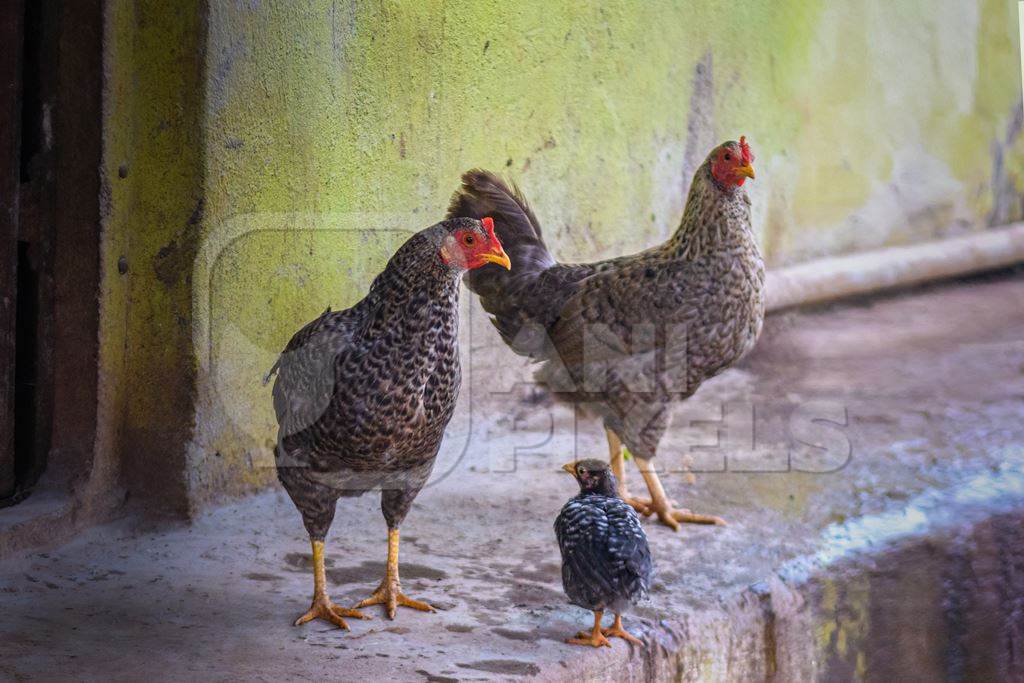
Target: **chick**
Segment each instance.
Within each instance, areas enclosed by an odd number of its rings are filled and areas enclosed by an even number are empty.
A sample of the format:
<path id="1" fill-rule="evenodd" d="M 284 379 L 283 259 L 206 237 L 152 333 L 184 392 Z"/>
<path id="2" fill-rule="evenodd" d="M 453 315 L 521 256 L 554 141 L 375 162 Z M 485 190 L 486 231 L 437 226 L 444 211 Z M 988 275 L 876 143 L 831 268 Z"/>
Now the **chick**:
<path id="1" fill-rule="evenodd" d="M 555 522 L 554 528 L 561 552 L 563 587 L 571 603 L 594 612 L 594 624 L 591 632 L 582 631 L 565 642 L 596 647 L 611 645 L 607 637 L 616 637 L 642 645 L 641 641 L 623 628 L 621 612 L 647 596 L 653 571 L 653 564 L 646 534 L 634 509 L 617 495 L 617 483 L 608 463 L 597 459 L 586 459 L 566 464 L 562 469 L 575 476 L 581 491 L 563 506 Z M 601 622 L 605 610 L 613 611 L 615 618 L 612 627 L 602 629 Z"/>

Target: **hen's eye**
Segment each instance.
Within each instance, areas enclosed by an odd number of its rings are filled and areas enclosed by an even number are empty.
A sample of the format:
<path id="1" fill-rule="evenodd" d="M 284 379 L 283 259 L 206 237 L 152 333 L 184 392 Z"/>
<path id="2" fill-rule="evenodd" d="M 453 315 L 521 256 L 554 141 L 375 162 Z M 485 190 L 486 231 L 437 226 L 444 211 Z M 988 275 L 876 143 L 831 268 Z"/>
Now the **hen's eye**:
<path id="1" fill-rule="evenodd" d="M 464 244 L 468 245 L 472 245 L 473 244 L 475 240 L 473 235 L 472 234 L 468 234 L 463 238 Z"/>
<path id="2" fill-rule="evenodd" d="M 727 152 L 726 152 L 724 156 L 724 160 L 726 161 L 730 161 L 731 159 L 731 154 Z"/>

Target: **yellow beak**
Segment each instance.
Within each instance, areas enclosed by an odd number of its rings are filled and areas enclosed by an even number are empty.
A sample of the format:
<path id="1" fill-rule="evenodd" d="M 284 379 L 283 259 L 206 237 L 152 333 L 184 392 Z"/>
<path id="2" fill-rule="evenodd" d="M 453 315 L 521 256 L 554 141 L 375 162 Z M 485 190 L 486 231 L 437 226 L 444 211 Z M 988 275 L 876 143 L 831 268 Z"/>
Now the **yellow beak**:
<path id="1" fill-rule="evenodd" d="M 738 167 L 734 170 L 737 175 L 744 176 L 751 179 L 755 179 L 755 173 L 752 164 L 748 163 L 743 166 Z"/>
<path id="2" fill-rule="evenodd" d="M 562 466 L 562 470 L 566 472 L 575 476 L 575 462 L 569 462 Z"/>
<path id="3" fill-rule="evenodd" d="M 511 262 L 509 258 L 502 248 L 499 245 L 494 251 L 483 254 L 481 257 L 485 261 L 489 263 L 494 263 L 502 266 L 511 271 Z"/>

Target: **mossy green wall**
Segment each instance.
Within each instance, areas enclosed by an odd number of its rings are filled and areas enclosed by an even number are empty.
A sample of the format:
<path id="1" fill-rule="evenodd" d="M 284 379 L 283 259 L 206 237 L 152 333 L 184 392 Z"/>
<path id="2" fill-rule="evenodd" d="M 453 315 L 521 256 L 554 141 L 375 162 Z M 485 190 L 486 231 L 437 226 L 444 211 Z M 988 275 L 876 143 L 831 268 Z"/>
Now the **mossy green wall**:
<path id="1" fill-rule="evenodd" d="M 192 308 L 191 271 L 195 250 L 204 228 L 203 97 L 205 23 L 203 2 L 195 0 L 166 3 L 158 0 L 112 0 L 106 6 L 103 181 L 105 193 L 102 257 L 99 424 L 96 449 L 102 457 L 114 453 L 131 500 L 141 501 L 154 512 L 183 512 L 188 508 L 184 445 L 192 438 L 195 395 L 195 363 L 191 345 Z"/>
<path id="2" fill-rule="evenodd" d="M 262 485 L 273 477 L 268 465 L 273 432 L 268 389 L 258 382 L 292 332 L 327 306 L 345 307 L 361 297 L 370 279 L 405 234 L 437 221 L 462 171 L 475 165 L 503 171 L 520 184 L 533 202 L 556 254 L 571 259 L 587 259 L 648 246 L 668 235 L 679 219 L 689 176 L 714 143 L 746 134 L 754 146 L 758 179 L 750 187 L 763 248 L 773 266 L 826 254 L 922 240 L 1020 219 L 1023 161 L 1016 3 L 1011 0 L 832 3 L 823 0 L 703 2 L 287 2 L 209 0 L 201 30 L 205 61 L 197 91 L 183 75 L 192 67 L 169 56 L 196 38 L 179 36 L 194 20 L 187 10 L 163 11 L 169 23 L 166 40 L 138 43 L 152 27 L 144 22 L 113 27 L 135 34 L 136 50 L 116 55 L 117 73 L 163 64 L 170 79 L 145 97 L 125 86 L 114 94 L 158 111 L 148 125 L 173 117 L 181 99 L 199 98 L 198 141 L 176 139 L 181 154 L 137 186 L 156 200 L 143 214 L 114 193 L 110 226 L 112 243 L 153 222 L 160 227 L 136 247 L 149 259 L 179 233 L 201 198 L 199 228 L 187 236 L 197 255 L 194 268 L 168 284 L 152 273 L 135 274 L 131 308 L 138 325 L 120 329 L 108 315 L 108 342 L 135 344 L 153 326 L 172 326 L 180 296 L 192 296 L 191 344 L 198 370 L 195 430 L 188 452 L 189 489 L 194 502 Z M 144 358 L 150 369 L 127 383 L 161 377 L 177 356 Z M 125 121 L 115 116 L 107 140 L 121 140 Z M 132 138 L 126 146 L 156 144 Z M 163 148 L 145 152 L 158 161 Z"/>

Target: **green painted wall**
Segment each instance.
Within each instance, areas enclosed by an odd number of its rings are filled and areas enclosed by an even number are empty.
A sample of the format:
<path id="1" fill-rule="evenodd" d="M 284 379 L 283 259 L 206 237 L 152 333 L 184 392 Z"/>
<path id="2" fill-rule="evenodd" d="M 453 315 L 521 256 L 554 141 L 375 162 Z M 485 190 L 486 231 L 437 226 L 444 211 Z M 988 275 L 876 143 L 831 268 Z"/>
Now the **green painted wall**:
<path id="1" fill-rule="evenodd" d="M 191 439 L 195 397 L 195 363 L 191 345 L 192 308 L 191 271 L 196 245 L 204 228 L 203 79 L 204 7 L 200 0 L 165 3 L 159 0 L 119 1 L 107 2 L 105 40 L 104 147 L 103 176 L 105 185 L 101 291 L 99 424 L 96 450 L 104 462 L 112 453 L 130 498 L 157 512 L 186 512 L 185 445 Z"/>
<path id="2" fill-rule="evenodd" d="M 273 432 L 268 389 L 258 382 L 292 332 L 329 305 L 339 308 L 356 301 L 404 234 L 437 221 L 462 171 L 475 165 L 502 170 L 522 186 L 538 211 L 557 255 L 585 259 L 645 247 L 669 235 L 680 217 L 688 177 L 714 143 L 745 133 L 755 149 L 758 178 L 750 188 L 764 251 L 773 266 L 833 253 L 917 241 L 1021 219 L 1024 175 L 1016 4 L 1013 0 L 864 2 L 641 2 L 568 3 L 530 2 L 286 2 L 216 0 L 171 11 L 124 0 L 110 10 L 119 47 L 110 57 L 115 80 L 107 135 L 112 197 L 106 251 L 108 271 L 122 241 L 138 254 L 125 284 L 109 273 L 105 341 L 108 363 L 128 354 L 137 373 L 123 378 L 125 396 L 148 395 L 135 410 L 150 411 L 158 393 L 141 386 L 179 371 L 180 353 L 195 359 L 197 410 L 188 408 L 187 488 L 196 503 L 266 484 Z M 133 191 L 118 190 L 117 149 L 154 163 L 125 179 Z M 194 268 L 161 279 L 153 259 L 171 243 L 177 268 L 195 254 Z M 154 329 L 171 334 L 173 353 L 146 341 Z M 164 23 L 160 40 L 149 40 L 152 13 Z M 191 335 L 189 350 L 176 347 L 182 327 Z M 135 118 L 125 118 L 125 101 L 136 104 Z M 189 53 L 203 59 L 198 80 Z"/>

